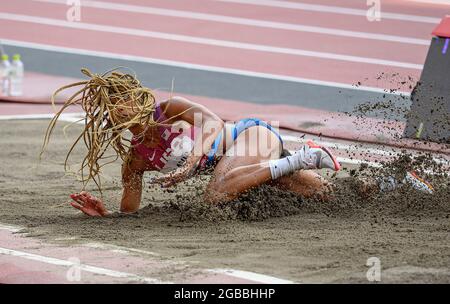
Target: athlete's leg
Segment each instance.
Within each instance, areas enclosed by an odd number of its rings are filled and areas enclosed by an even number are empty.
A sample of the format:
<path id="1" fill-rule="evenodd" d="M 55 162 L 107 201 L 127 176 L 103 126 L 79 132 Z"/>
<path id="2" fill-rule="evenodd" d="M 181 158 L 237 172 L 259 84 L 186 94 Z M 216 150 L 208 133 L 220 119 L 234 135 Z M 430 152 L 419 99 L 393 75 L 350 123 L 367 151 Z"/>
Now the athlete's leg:
<path id="1" fill-rule="evenodd" d="M 375 193 L 384 192 L 388 192 L 393 191 L 406 184 L 415 189 L 419 191 L 425 192 L 430 194 L 434 194 L 434 189 L 432 185 L 428 182 L 422 178 L 414 171 L 409 171 L 404 174 L 404 177 L 401 178 L 388 175 L 386 176 L 365 177 L 357 180 L 358 184 L 358 188 L 357 190 L 361 195 L 365 197 L 369 197 Z"/>
<path id="2" fill-rule="evenodd" d="M 334 185 L 323 177 L 317 173 L 311 170 L 300 170 L 292 173 L 292 174 L 280 177 L 275 180 L 273 180 L 271 184 L 280 188 L 280 189 L 287 190 L 298 193 L 300 195 L 307 198 L 312 197 L 318 198 L 324 200 L 328 200 L 333 191 Z"/>
<path id="3" fill-rule="evenodd" d="M 279 180 L 279 186 L 309 197 L 315 192 L 319 195 L 327 193 L 330 185 L 322 178 L 314 173 L 297 173 L 292 175 L 296 170 L 307 169 L 329 168 L 338 170 L 340 166 L 328 150 L 310 143 L 290 156 L 280 159 L 282 147 L 277 136 L 271 131 L 264 127 L 252 127 L 241 133 L 229 150 L 234 153 L 227 153 L 217 164 L 213 177 L 206 191 L 206 199 L 211 202 L 225 201 L 234 199 L 242 192 L 272 180 Z M 252 149 L 257 151 L 256 155 L 251 154 Z M 293 183 L 300 184 L 293 187 Z"/>
<path id="4" fill-rule="evenodd" d="M 216 165 L 213 176 L 206 189 L 205 198 L 212 203 L 231 200 L 237 197 L 240 193 L 271 180 L 271 173 L 268 161 L 272 159 L 276 159 L 280 157 L 282 146 L 277 136 L 271 131 L 264 127 L 256 126 L 243 131 L 229 147 L 225 154 Z"/>

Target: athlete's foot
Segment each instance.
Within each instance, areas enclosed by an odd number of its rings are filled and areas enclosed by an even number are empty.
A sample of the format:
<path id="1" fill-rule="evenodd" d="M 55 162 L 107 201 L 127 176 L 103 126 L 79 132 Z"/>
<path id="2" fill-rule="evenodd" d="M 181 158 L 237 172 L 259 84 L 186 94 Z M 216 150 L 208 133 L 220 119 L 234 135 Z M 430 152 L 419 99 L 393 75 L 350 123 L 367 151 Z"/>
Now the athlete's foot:
<path id="1" fill-rule="evenodd" d="M 432 185 L 417 175 L 414 171 L 409 171 L 411 172 L 407 172 L 405 178 L 399 182 L 397 179 L 392 176 L 380 177 L 376 178 L 379 188 L 381 192 L 389 192 L 394 190 L 400 187 L 401 185 L 406 184 L 410 185 L 413 188 L 419 191 L 426 192 L 432 194 L 434 191 Z"/>
<path id="2" fill-rule="evenodd" d="M 411 172 L 407 172 L 404 182 L 409 184 L 409 185 L 415 189 L 420 191 L 425 192 L 432 194 L 434 191 L 432 185 L 417 175 L 417 173 L 413 171 L 409 171 Z"/>
<path id="3" fill-rule="evenodd" d="M 331 169 L 337 172 L 340 168 L 340 165 L 336 158 L 332 154 L 330 150 L 325 147 L 318 145 L 311 141 L 308 141 L 301 149 L 296 151 L 292 156 L 295 161 L 299 162 L 300 167 L 306 169 L 325 169 L 323 168 Z"/>

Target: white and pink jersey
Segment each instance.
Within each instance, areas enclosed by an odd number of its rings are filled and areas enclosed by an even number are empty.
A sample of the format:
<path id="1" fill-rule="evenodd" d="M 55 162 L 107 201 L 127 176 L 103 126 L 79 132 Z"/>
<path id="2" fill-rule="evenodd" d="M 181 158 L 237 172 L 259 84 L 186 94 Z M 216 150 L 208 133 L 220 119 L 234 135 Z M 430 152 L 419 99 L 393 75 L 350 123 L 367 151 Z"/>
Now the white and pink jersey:
<path id="1" fill-rule="evenodd" d="M 140 143 L 137 139 L 133 138 L 131 142 L 134 148 L 148 163 L 153 169 L 165 173 L 172 171 L 184 165 L 187 158 L 192 152 L 194 145 L 194 140 L 196 132 L 196 127 L 191 127 L 186 130 L 181 130 L 177 131 L 172 129 L 170 125 L 165 126 L 164 123 L 167 120 L 158 103 L 154 116 L 155 121 L 162 123 L 157 127 L 160 135 L 160 141 L 157 147 L 150 148 Z"/>

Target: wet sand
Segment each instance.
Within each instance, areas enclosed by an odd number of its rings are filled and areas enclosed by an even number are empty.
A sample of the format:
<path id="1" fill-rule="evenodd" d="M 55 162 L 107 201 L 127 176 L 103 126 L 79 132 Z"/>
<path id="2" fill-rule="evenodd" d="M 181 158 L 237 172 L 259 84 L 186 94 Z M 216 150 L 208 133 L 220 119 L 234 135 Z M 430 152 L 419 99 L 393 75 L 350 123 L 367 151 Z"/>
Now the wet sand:
<path id="1" fill-rule="evenodd" d="M 359 196 L 351 179 L 347 179 L 335 200 L 329 202 L 307 201 L 291 193 L 282 192 L 269 186 L 260 187 L 224 207 L 210 207 L 202 202 L 202 193 L 209 176 L 200 176 L 166 191 L 146 183 L 142 208 L 137 214 L 129 216 L 115 215 L 105 218 L 88 218 L 69 206 L 69 194 L 80 190 L 81 186 L 71 175 L 64 174 L 63 161 L 74 137 L 82 128 L 76 124 L 68 130 L 68 139 L 64 138 L 60 127 L 56 128 L 47 153 L 40 164 L 36 161 L 48 121 L 1 121 L 0 126 L 0 223 L 26 226 L 31 235 L 51 241 L 58 237 L 75 237 L 66 244 L 97 241 L 158 252 L 166 258 L 187 261 L 206 268 L 231 268 L 262 273 L 300 282 L 356 282 L 367 283 L 366 273 L 369 268 L 365 265 L 368 257 L 379 257 L 382 269 L 381 282 L 450 282 L 450 197 L 448 187 L 442 187 L 432 196 L 409 189 L 408 194 L 404 190 L 368 198 Z M 105 167 L 104 196 L 108 210 L 117 211 L 121 195 L 120 178 L 120 162 Z M 74 161 L 82 155 L 82 148 L 74 152 Z M 152 174 L 146 174 L 147 180 Z"/>

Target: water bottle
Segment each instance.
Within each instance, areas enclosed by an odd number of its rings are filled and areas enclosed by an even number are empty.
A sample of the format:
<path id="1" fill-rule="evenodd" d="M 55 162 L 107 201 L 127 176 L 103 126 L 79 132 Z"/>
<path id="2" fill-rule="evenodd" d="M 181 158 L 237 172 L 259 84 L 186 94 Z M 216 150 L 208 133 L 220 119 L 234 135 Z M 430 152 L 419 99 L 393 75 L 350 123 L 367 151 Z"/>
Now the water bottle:
<path id="1" fill-rule="evenodd" d="M 9 79 L 10 74 L 11 64 L 10 64 L 8 55 L 4 54 L 1 56 L 0 69 L 1 90 L 2 95 L 7 96 L 9 95 L 10 81 L 10 77 Z"/>
<path id="2" fill-rule="evenodd" d="M 13 56 L 13 60 L 11 65 L 10 76 L 10 80 L 9 95 L 12 96 L 21 96 L 23 93 L 23 86 L 24 70 L 24 66 L 21 60 L 20 54 L 16 54 Z"/>

